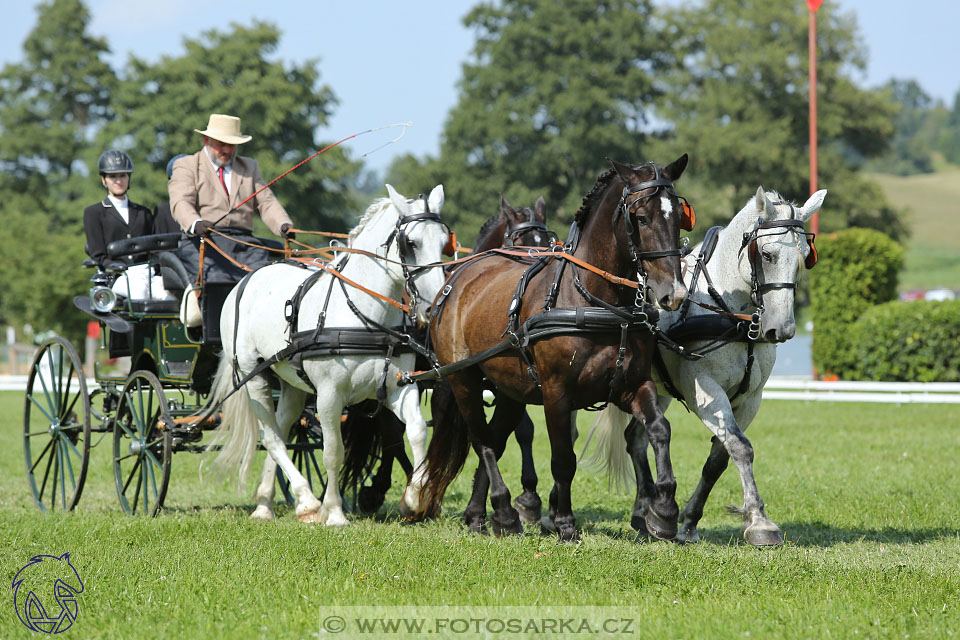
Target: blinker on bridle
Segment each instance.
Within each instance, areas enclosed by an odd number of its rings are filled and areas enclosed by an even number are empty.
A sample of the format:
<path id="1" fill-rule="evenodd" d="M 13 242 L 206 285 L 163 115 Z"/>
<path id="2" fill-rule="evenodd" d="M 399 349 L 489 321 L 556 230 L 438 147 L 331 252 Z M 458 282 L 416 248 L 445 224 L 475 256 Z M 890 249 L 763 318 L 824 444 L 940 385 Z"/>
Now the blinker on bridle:
<path id="1" fill-rule="evenodd" d="M 660 168 L 654 162 L 649 162 L 633 170 L 649 165 L 654 169 L 655 179 L 625 186 L 614 215 L 614 222 L 622 214 L 632 255 L 638 269 L 638 274 L 644 275 L 640 261 L 645 260 L 676 256 L 683 256 L 680 248 L 669 250 L 638 252 L 633 245 L 633 234 L 635 229 L 632 216 L 632 210 L 639 203 L 656 195 L 662 189 L 667 189 L 668 193 L 681 200 L 683 207 L 681 218 L 681 228 L 692 231 L 695 218 L 693 209 L 683 197 L 677 195 L 674 190 L 674 185 L 672 181 L 662 176 Z M 627 198 L 631 195 L 649 189 L 654 189 L 651 193 L 638 198 L 628 205 Z"/>

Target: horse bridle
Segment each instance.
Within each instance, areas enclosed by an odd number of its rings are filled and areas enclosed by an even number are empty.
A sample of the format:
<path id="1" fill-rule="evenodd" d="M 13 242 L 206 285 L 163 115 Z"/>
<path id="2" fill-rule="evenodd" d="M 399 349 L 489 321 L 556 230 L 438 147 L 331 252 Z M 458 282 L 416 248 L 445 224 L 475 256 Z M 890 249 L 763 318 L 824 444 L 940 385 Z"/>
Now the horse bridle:
<path id="1" fill-rule="evenodd" d="M 420 221 L 431 221 L 441 223 L 448 235 L 448 242 L 443 251 L 443 255 L 453 255 L 456 245 L 455 236 L 447 224 L 443 221 L 438 213 L 430 211 L 429 203 L 425 195 L 420 194 L 417 199 L 422 199 L 424 203 L 424 212 L 417 213 L 399 217 L 395 228 L 382 246 L 388 250 L 391 243 L 395 238 L 397 244 L 401 267 L 405 283 L 405 289 L 412 303 L 410 312 L 418 301 L 431 302 L 421 296 L 414 281 L 415 277 L 422 271 L 440 266 L 440 263 L 421 265 L 408 261 L 408 256 L 411 261 L 415 259 L 412 243 L 407 236 L 405 230 L 408 225 Z"/>
<path id="2" fill-rule="evenodd" d="M 503 247 L 511 247 L 516 246 L 517 240 L 525 233 L 536 230 L 542 232 L 550 238 L 554 243 L 557 239 L 557 235 L 546 226 L 543 222 L 535 220 L 529 220 L 511 227 L 508 222 L 504 236 Z M 529 208 L 524 208 L 523 211 L 529 215 L 533 215 Z"/>
<path id="3" fill-rule="evenodd" d="M 796 290 L 798 282 L 760 282 L 760 275 L 763 271 L 761 251 L 757 248 L 757 242 L 760 238 L 786 234 L 792 231 L 801 235 L 806 239 L 810 251 L 804 262 L 806 268 L 811 269 L 816 264 L 817 255 L 814 243 L 815 234 L 804 230 L 804 226 L 802 221 L 792 216 L 789 220 L 763 221 L 758 219 L 751 231 L 744 233 L 739 254 L 746 248 L 751 269 L 751 301 L 757 310 L 754 314 L 747 336 L 754 341 L 760 338 L 760 314 L 764 311 L 763 296 L 768 291 L 786 288 Z M 778 229 L 779 231 L 763 235 L 759 232 L 769 229 Z M 790 203 L 778 202 L 773 204 L 788 204 L 794 214 L 794 206 Z"/>
<path id="4" fill-rule="evenodd" d="M 686 199 L 676 194 L 674 190 L 674 183 L 663 176 L 659 167 L 654 162 L 648 162 L 633 169 L 636 170 L 648 165 L 653 168 L 655 175 L 653 180 L 641 182 L 635 185 L 624 187 L 620 200 L 614 213 L 614 223 L 622 214 L 627 235 L 631 257 L 635 264 L 639 283 L 636 303 L 639 308 L 645 303 L 646 290 L 646 272 L 642 265 L 642 260 L 648 260 L 676 256 L 681 257 L 683 252 L 679 249 L 655 251 L 637 251 L 633 238 L 635 227 L 633 217 L 633 210 L 640 203 L 651 198 L 659 193 L 661 189 L 666 189 L 669 194 L 682 200 L 692 215 L 692 208 L 687 204 Z M 637 198 L 628 204 L 627 197 L 647 189 L 654 189 L 651 193 Z"/>

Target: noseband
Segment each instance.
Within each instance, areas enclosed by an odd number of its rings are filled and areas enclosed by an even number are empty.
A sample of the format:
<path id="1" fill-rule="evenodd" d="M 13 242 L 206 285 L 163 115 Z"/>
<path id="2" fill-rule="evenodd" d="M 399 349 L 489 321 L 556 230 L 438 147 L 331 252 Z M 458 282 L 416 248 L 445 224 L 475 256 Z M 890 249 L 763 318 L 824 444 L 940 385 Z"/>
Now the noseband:
<path id="1" fill-rule="evenodd" d="M 405 289 L 411 301 L 411 312 L 418 301 L 430 302 L 421 296 L 415 284 L 414 279 L 421 271 L 435 267 L 435 264 L 421 265 L 407 261 L 415 259 L 412 243 L 407 236 L 405 230 L 408 225 L 418 221 L 432 221 L 441 224 L 447 232 L 448 236 L 454 238 L 447 224 L 443 221 L 438 213 L 430 211 L 427 197 L 422 194 L 416 198 L 424 200 L 424 212 L 417 213 L 399 217 L 395 228 L 383 245 L 388 251 L 390 243 L 396 240 L 400 259 L 400 263 L 405 283 Z"/>
<path id="2" fill-rule="evenodd" d="M 666 189 L 669 194 L 676 196 L 673 182 L 662 176 L 660 168 L 652 161 L 640 166 L 651 166 L 655 173 L 654 179 L 629 186 L 625 186 L 614 214 L 614 222 L 622 215 L 624 220 L 631 256 L 636 266 L 640 286 L 638 290 L 638 305 L 642 304 L 645 297 L 646 272 L 643 268 L 641 261 L 683 255 L 680 249 L 641 252 L 636 250 L 633 238 L 635 227 L 632 211 L 635 205 L 651 198 L 659 193 L 661 189 Z M 651 193 L 637 198 L 630 203 L 626 202 L 628 197 L 646 189 L 654 189 Z"/>
<path id="3" fill-rule="evenodd" d="M 739 254 L 746 248 L 748 252 L 748 257 L 751 267 L 751 301 L 758 311 L 754 316 L 757 317 L 764 309 L 763 296 L 766 292 L 777 289 L 791 289 L 795 291 L 797 287 L 796 281 L 790 282 L 760 282 L 760 274 L 762 274 L 762 255 L 757 246 L 757 242 L 759 238 L 785 234 L 792 231 L 804 236 L 810 248 L 813 261 L 807 260 L 807 268 L 811 268 L 815 263 L 816 255 L 813 243 L 814 233 L 804 232 L 804 226 L 801 220 L 792 217 L 788 220 L 766 221 L 758 220 L 751 231 L 744 234 Z M 759 339 L 759 318 L 751 326 L 751 334 L 757 334 L 751 339 Z M 759 232 L 769 229 L 779 229 L 779 231 L 763 235 Z M 776 204 L 789 204 L 793 212 L 793 205 L 789 203 L 777 202 Z"/>
<path id="4" fill-rule="evenodd" d="M 552 231 L 542 222 L 535 220 L 531 220 L 517 224 L 512 227 L 508 224 L 504 236 L 503 247 L 511 247 L 516 246 L 520 236 L 531 231 L 540 231 L 553 241 L 557 240 L 556 234 Z M 524 210 L 529 212 L 529 209 Z"/>

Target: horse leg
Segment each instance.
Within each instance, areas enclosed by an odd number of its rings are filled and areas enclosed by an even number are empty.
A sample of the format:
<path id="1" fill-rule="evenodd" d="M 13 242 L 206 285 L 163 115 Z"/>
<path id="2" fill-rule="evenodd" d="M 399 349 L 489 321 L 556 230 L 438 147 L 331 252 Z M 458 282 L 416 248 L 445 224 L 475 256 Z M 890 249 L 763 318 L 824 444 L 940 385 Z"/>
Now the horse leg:
<path id="1" fill-rule="evenodd" d="M 534 433 L 534 424 L 525 410 L 514 431 L 517 442 L 520 448 L 522 460 L 521 473 L 521 481 L 524 492 L 515 499 L 514 504 L 519 513 L 521 521 L 526 523 L 537 522 L 542 518 L 542 502 L 536 491 L 538 480 L 534 463 L 532 448 Z"/>
<path id="2" fill-rule="evenodd" d="M 497 462 L 503 446 L 497 447 L 498 439 L 486 421 L 482 399 L 482 379 L 476 374 L 461 373 L 449 378 L 463 418 L 468 426 L 471 441 L 485 471 L 485 477 L 489 480 L 491 506 L 495 509 L 490 521 L 494 534 L 498 536 L 522 533 L 522 528 L 518 512 L 512 507 L 510 492 L 503 479 Z M 475 482 L 474 490 L 464 518 L 476 519 L 485 509 L 486 487 L 479 487 L 480 482 Z M 478 469 L 477 478 L 482 478 Z"/>
<path id="3" fill-rule="evenodd" d="M 413 472 L 409 482 L 405 488 L 401 497 L 399 508 L 402 517 L 413 520 L 420 509 L 420 495 L 425 479 L 424 461 L 426 457 L 427 433 L 427 426 L 419 407 L 419 392 L 416 386 L 407 386 L 401 388 L 388 399 L 388 407 L 404 422 L 406 435 L 413 454 Z"/>
<path id="4" fill-rule="evenodd" d="M 498 400 L 489 428 L 494 438 L 494 449 L 498 460 L 502 457 L 509 436 L 522 411 L 522 419 L 530 420 L 523 408 L 523 405 L 502 397 Z M 485 504 L 490 485 L 489 478 L 483 465 L 479 464 L 475 474 L 472 494 L 467 513 L 464 514 L 468 519 L 467 524 L 471 531 L 486 534 L 486 519 Z M 523 505 L 518 503 L 520 496 L 512 503 L 519 514 L 521 522 L 537 522 L 540 518 L 539 512 L 535 519 L 525 518 Z M 532 444 L 533 426 L 531 421 L 529 432 L 530 438 L 527 444 Z M 534 494 L 537 504 L 539 511 L 539 497 Z M 532 457 L 532 449 L 528 452 Z M 534 488 L 536 483 L 534 472 Z"/>
<path id="5" fill-rule="evenodd" d="M 642 422 L 633 417 L 625 430 L 626 447 L 633 463 L 636 479 L 637 493 L 631 517 L 631 527 L 643 535 L 652 535 L 648 532 L 645 522 L 645 518 L 651 501 L 656 490 L 647 454 L 649 442 Z"/>
<path id="6" fill-rule="evenodd" d="M 732 459 L 740 474 L 744 502 L 741 507 L 731 507 L 732 511 L 742 516 L 744 538 L 749 544 L 757 546 L 780 545 L 783 541 L 780 529 L 765 515 L 765 506 L 759 494 L 753 472 L 754 449 L 742 430 L 726 395 L 718 384 L 704 380 L 699 391 L 706 397 L 712 396 L 713 402 L 699 403 L 695 410 L 703 422 L 714 434 L 714 442 L 696 490 L 684 510 L 683 520 L 688 533 L 696 538 L 696 525 L 702 515 L 703 507 L 712 488 L 726 467 L 728 459 Z M 748 425 L 759 409 L 760 393 L 742 400 L 740 418 Z"/>
<path id="7" fill-rule="evenodd" d="M 277 464 L 271 456 L 266 456 L 260 482 L 255 493 L 255 499 L 257 506 L 250 517 L 255 520 L 272 520 L 274 516 L 273 506 L 275 493 Z M 277 420 L 280 436 L 285 442 L 288 438 L 290 430 L 295 420 L 299 419 L 305 405 L 306 393 L 289 385 L 283 385 L 277 408 Z"/>
<path id="8" fill-rule="evenodd" d="M 577 465 L 576 456 L 573 446 L 575 428 L 572 424 L 573 413 L 563 401 L 549 401 L 544 388 L 544 410 L 551 447 L 551 469 L 555 484 L 550 496 L 550 505 L 553 512 L 552 523 L 561 541 L 574 542 L 579 540 L 579 535 L 576 529 L 575 517 L 572 511 L 571 488 Z"/>
<path id="9" fill-rule="evenodd" d="M 344 459 L 344 447 L 341 429 L 342 405 L 335 401 L 336 392 L 329 388 L 327 394 L 317 394 L 317 417 L 320 423 L 323 437 L 323 462 L 327 475 L 326 489 L 317 521 L 330 526 L 344 526 L 350 524 L 343 512 L 342 497 L 340 491 L 340 476 Z"/>
<path id="10" fill-rule="evenodd" d="M 693 493 L 680 514 L 680 526 L 676 538 L 678 542 L 691 543 L 699 542 L 700 538 L 697 526 L 703 514 L 703 509 L 707 499 L 715 484 L 726 468 L 728 464 L 730 457 L 726 449 L 717 437 L 713 435 L 711 450 L 702 469 L 701 477 Z"/>
<path id="11" fill-rule="evenodd" d="M 656 385 L 649 379 L 641 385 L 633 399 L 631 413 L 642 420 L 647 437 L 653 448 L 657 471 L 654 494 L 648 505 L 645 517 L 645 523 L 648 531 L 658 539 L 673 539 L 677 533 L 678 507 L 675 499 L 676 489 L 676 482 L 673 472 L 669 449 L 670 441 L 670 426 L 658 404 Z"/>
<path id="12" fill-rule="evenodd" d="M 266 380 L 260 376 L 247 383 L 250 403 L 261 424 L 261 441 L 270 456 L 281 469 L 290 482 L 290 490 L 295 499 L 295 512 L 301 522 L 317 522 L 317 515 L 322 505 L 312 493 L 306 480 L 300 473 L 287 455 L 286 440 L 282 435 L 273 406 L 272 390 Z M 281 382 L 281 397 L 288 393 L 286 383 Z M 292 407 L 292 396 L 290 401 Z"/>

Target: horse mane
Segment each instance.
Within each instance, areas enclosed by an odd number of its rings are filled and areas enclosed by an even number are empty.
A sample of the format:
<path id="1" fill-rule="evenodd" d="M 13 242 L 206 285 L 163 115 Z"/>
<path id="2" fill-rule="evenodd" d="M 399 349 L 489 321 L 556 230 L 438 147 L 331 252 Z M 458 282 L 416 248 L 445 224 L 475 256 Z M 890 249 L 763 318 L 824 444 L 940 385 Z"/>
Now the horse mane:
<path id="1" fill-rule="evenodd" d="M 611 185 L 611 180 L 616 174 L 615 170 L 612 168 L 607 170 L 599 176 L 596 183 L 583 198 L 581 206 L 575 214 L 574 219 L 579 226 L 583 226 L 586 220 L 595 209 L 601 200 L 606 190 Z"/>
<path id="2" fill-rule="evenodd" d="M 487 220 L 483 223 L 477 235 L 478 239 L 482 237 L 489 232 L 500 223 L 501 217 L 499 213 L 492 216 Z"/>
<path id="3" fill-rule="evenodd" d="M 384 209 L 390 205 L 390 198 L 381 198 L 371 203 L 357 224 L 349 233 L 349 237 L 348 241 L 352 243 L 358 235 L 362 232 L 369 221 Z"/>

